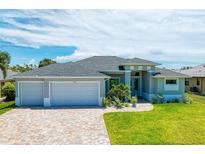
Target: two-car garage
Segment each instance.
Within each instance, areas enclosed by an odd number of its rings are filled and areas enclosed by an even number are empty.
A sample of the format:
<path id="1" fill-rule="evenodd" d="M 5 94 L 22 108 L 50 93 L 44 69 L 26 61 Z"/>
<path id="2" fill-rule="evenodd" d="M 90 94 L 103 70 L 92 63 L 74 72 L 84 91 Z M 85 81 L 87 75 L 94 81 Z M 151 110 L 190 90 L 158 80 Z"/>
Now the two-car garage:
<path id="1" fill-rule="evenodd" d="M 18 101 L 19 106 L 45 106 L 45 100 L 49 100 L 48 104 L 50 104 L 46 106 L 53 106 L 51 107 L 62 106 L 99 106 L 100 104 L 100 81 L 50 81 L 46 82 L 42 81 L 19 81 L 18 84 Z"/>
<path id="2" fill-rule="evenodd" d="M 50 102 L 51 106 L 73 106 L 90 105 L 95 106 L 99 105 L 98 102 L 99 97 L 98 88 L 99 90 L 98 85 L 97 83 L 93 83 L 69 82 L 51 82 L 50 85 Z"/>

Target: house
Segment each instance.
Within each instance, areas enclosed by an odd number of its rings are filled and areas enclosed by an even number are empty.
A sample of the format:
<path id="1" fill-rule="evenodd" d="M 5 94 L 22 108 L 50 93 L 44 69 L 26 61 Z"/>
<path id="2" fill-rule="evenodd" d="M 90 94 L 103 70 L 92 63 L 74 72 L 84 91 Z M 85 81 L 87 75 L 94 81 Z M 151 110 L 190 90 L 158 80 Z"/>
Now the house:
<path id="1" fill-rule="evenodd" d="M 7 71 L 7 76 L 4 80 L 3 73 L 0 69 L 0 99 L 2 96 L 2 86 L 3 86 L 5 82 L 14 82 L 14 79 L 11 77 L 16 74 L 18 73 L 16 72 L 14 72 L 10 70 Z"/>
<path id="2" fill-rule="evenodd" d="M 199 93 L 203 95 L 205 95 L 205 64 L 203 64 L 192 68 L 184 70 L 179 70 L 178 72 L 185 74 L 191 77 L 192 78 L 186 78 L 185 81 L 185 85 L 186 91 L 198 92 Z"/>
<path id="3" fill-rule="evenodd" d="M 185 87 L 184 83 L 186 75 L 172 71 L 172 70 L 158 68 L 159 63 L 137 58 L 127 59 L 114 56 L 95 56 L 75 62 L 71 62 L 60 64 L 54 64 L 27 72 L 22 73 L 15 76 L 16 86 L 16 106 L 33 106 L 35 105 L 48 107 L 53 106 L 60 106 L 75 105 L 79 106 L 84 105 L 95 105 L 102 106 L 102 99 L 109 90 L 112 84 L 122 83 L 130 86 L 131 90 L 131 95 L 142 97 L 150 101 L 158 92 L 163 94 L 167 100 L 175 98 L 183 99 Z"/>

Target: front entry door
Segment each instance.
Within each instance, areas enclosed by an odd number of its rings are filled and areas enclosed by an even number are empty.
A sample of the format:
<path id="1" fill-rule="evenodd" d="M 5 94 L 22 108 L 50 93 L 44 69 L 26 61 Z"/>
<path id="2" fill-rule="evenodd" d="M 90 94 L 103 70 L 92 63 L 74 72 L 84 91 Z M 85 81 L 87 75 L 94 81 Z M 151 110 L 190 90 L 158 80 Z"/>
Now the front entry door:
<path id="1" fill-rule="evenodd" d="M 139 78 L 132 78 L 131 83 L 131 92 L 132 96 L 138 96 L 139 94 Z"/>

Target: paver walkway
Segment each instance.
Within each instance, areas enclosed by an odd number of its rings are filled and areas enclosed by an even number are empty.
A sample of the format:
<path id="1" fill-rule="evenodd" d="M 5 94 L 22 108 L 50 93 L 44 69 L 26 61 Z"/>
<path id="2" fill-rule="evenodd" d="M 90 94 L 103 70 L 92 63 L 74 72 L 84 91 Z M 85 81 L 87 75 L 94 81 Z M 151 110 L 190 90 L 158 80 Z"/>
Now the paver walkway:
<path id="1" fill-rule="evenodd" d="M 107 109 L 99 108 L 72 108 L 56 109 L 24 108 L 17 108 L 10 111 L 0 116 L 0 144 L 110 144 L 107 132 L 105 126 L 103 118 L 103 114 L 106 112 L 125 111 L 134 111 L 151 110 L 153 105 L 145 103 L 140 105 L 136 108 L 126 108 L 118 110 L 111 108 Z"/>

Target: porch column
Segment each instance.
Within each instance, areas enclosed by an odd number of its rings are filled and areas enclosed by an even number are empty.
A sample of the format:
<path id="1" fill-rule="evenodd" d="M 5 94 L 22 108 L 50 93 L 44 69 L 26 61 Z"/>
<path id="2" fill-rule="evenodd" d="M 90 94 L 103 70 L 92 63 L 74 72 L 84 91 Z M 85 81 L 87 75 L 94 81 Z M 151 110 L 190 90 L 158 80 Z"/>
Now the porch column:
<path id="1" fill-rule="evenodd" d="M 125 71 L 125 85 L 128 85 L 131 89 L 131 71 Z"/>
<path id="2" fill-rule="evenodd" d="M 139 83 L 140 81 L 139 88 L 140 86 L 139 91 L 139 96 L 142 97 L 142 71 L 140 71 L 140 79 Z"/>

